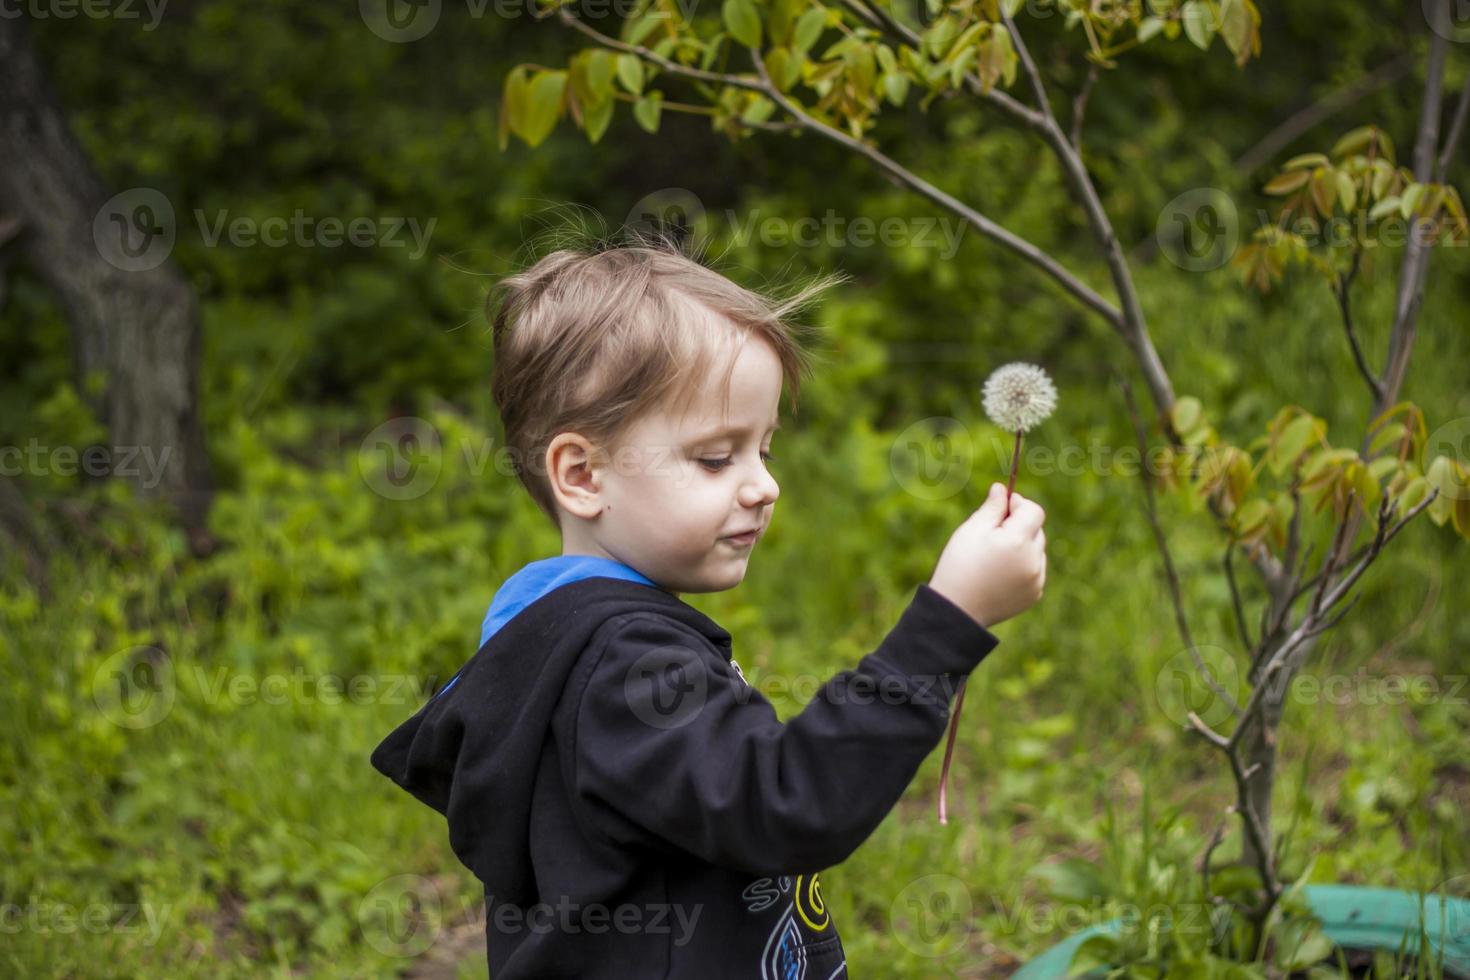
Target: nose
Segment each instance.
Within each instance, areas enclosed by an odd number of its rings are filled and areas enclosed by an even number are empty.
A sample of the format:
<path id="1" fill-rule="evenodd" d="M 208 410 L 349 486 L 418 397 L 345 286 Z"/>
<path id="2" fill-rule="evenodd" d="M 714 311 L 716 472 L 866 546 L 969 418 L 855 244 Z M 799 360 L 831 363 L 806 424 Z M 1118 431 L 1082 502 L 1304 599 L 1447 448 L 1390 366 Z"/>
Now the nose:
<path id="1" fill-rule="evenodd" d="M 763 463 L 757 466 L 754 476 L 742 484 L 739 493 L 741 505 L 748 508 L 756 508 L 773 504 L 780 495 L 779 485 Z"/>

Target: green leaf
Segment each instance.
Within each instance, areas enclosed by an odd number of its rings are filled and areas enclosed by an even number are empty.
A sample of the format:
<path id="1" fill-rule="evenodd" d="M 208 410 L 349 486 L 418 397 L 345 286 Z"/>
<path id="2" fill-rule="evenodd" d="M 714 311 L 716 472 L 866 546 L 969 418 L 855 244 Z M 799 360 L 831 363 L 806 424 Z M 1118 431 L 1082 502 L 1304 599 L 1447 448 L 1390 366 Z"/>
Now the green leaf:
<path id="1" fill-rule="evenodd" d="M 1322 167 L 1314 171 L 1310 189 L 1313 202 L 1320 214 L 1324 217 L 1331 215 L 1337 194 L 1336 182 L 1334 172 L 1331 167 Z"/>
<path id="2" fill-rule="evenodd" d="M 650 10 L 640 17 L 625 21 L 620 34 L 621 40 L 630 45 L 639 45 L 658 25 L 667 15 L 661 10 Z"/>
<path id="3" fill-rule="evenodd" d="M 1403 423 L 1394 422 L 1384 426 L 1374 434 L 1370 443 L 1370 453 L 1375 454 L 1379 452 L 1389 445 L 1396 445 L 1408 434 L 1408 429 Z"/>
<path id="4" fill-rule="evenodd" d="M 879 66 L 884 73 L 891 72 L 898 70 L 897 61 L 890 47 L 885 44 L 878 44 L 875 49 Z"/>
<path id="5" fill-rule="evenodd" d="M 1157 16 L 1147 16 L 1141 21 L 1138 28 L 1138 37 L 1139 43 L 1144 43 L 1162 31 L 1165 25 L 1165 21 Z"/>
<path id="6" fill-rule="evenodd" d="M 1441 185 L 1426 185 L 1426 192 L 1417 205 L 1416 210 L 1419 216 L 1425 218 L 1433 218 L 1441 208 L 1445 198 L 1445 188 Z"/>
<path id="7" fill-rule="evenodd" d="M 1208 7 L 1200 0 L 1187 0 L 1182 9 L 1181 14 L 1184 30 L 1189 40 L 1202 50 L 1208 49 L 1216 29 L 1213 16 Z"/>
<path id="8" fill-rule="evenodd" d="M 605 132 L 612 118 L 616 100 L 609 98 L 600 103 L 584 107 L 584 130 L 590 142 L 596 144 Z"/>
<path id="9" fill-rule="evenodd" d="M 1324 154 L 1317 152 L 1312 152 L 1296 156 L 1287 161 L 1281 168 L 1285 171 L 1295 170 L 1304 168 L 1309 169 L 1330 163 L 1329 158 Z"/>
<path id="10" fill-rule="evenodd" d="M 1369 220 L 1379 220 L 1390 214 L 1398 212 L 1402 203 L 1398 196 L 1390 196 L 1379 200 L 1369 211 Z"/>
<path id="11" fill-rule="evenodd" d="M 1398 499 L 1399 511 L 1404 514 L 1416 506 L 1429 494 L 1430 486 L 1428 480 L 1421 475 L 1410 481 L 1401 492 Z"/>
<path id="12" fill-rule="evenodd" d="M 1336 174 L 1338 196 L 1344 212 L 1351 213 L 1356 205 L 1356 185 L 1350 176 L 1339 169 Z"/>
<path id="13" fill-rule="evenodd" d="M 498 145 L 503 152 L 508 146 L 510 132 L 514 132 L 518 135 L 522 134 L 524 114 L 529 95 L 526 69 L 522 66 L 517 66 L 507 74 L 498 121 Z"/>
<path id="14" fill-rule="evenodd" d="M 1301 454 L 1325 435 L 1325 426 L 1320 424 L 1319 420 L 1309 415 L 1301 415 L 1292 420 L 1282 431 L 1279 437 L 1267 452 L 1267 463 L 1275 475 L 1280 476 L 1297 461 Z"/>
<path id="15" fill-rule="evenodd" d="M 761 42 L 761 21 L 755 6 L 750 0 L 725 0 L 722 7 L 722 15 L 725 27 L 732 37 L 747 47 L 758 48 Z"/>
<path id="16" fill-rule="evenodd" d="M 902 106 L 906 99 L 910 86 L 910 80 L 908 76 L 898 71 L 884 73 L 882 78 L 885 94 L 889 102 L 896 106 Z"/>
<path id="17" fill-rule="evenodd" d="M 1370 125 L 1365 125 L 1349 132 L 1340 138 L 1332 147 L 1331 154 L 1335 157 L 1342 157 L 1365 151 L 1368 146 L 1373 142 L 1378 130 L 1376 126 Z"/>
<path id="18" fill-rule="evenodd" d="M 740 118 L 747 123 L 758 123 L 766 121 L 773 113 L 776 107 L 772 100 L 756 93 L 751 93 L 753 97 L 750 103 L 742 113 Z"/>
<path id="19" fill-rule="evenodd" d="M 1356 490 L 1359 504 L 1367 512 L 1371 505 L 1376 503 L 1381 492 L 1378 482 L 1373 478 L 1367 467 L 1361 461 L 1355 461 L 1349 464 L 1346 471 L 1350 486 Z"/>
<path id="20" fill-rule="evenodd" d="M 1367 469 L 1375 482 L 1382 482 L 1384 478 L 1398 469 L 1401 465 L 1396 456 L 1382 456 L 1374 459 L 1369 463 Z"/>
<path id="21" fill-rule="evenodd" d="M 1222 0 L 1220 8 L 1220 33 L 1232 53 L 1239 56 L 1249 47 L 1251 32 L 1251 19 L 1243 0 Z"/>
<path id="22" fill-rule="evenodd" d="M 1303 463 L 1301 472 L 1303 486 L 1309 486 L 1330 478 L 1339 471 L 1342 466 L 1352 460 L 1357 458 L 1357 454 L 1354 450 L 1346 448 L 1323 448 L 1311 452 Z"/>
<path id="23" fill-rule="evenodd" d="M 1400 216 L 1407 219 L 1415 210 L 1426 189 L 1426 185 L 1418 183 L 1410 183 L 1401 194 L 1400 205 Z"/>
<path id="24" fill-rule="evenodd" d="M 704 48 L 699 67 L 703 70 L 709 70 L 719 56 L 728 36 L 723 32 L 719 32 L 705 42 Z"/>
<path id="25" fill-rule="evenodd" d="M 630 94 L 637 95 L 642 95 L 644 79 L 644 70 L 641 60 L 635 55 L 624 53 L 618 55 L 616 59 L 616 74 L 619 81 Z"/>
<path id="26" fill-rule="evenodd" d="M 1304 186 L 1311 178 L 1310 170 L 1294 170 L 1280 174 L 1270 180 L 1263 188 L 1263 193 L 1274 196 L 1289 194 Z"/>
<path id="27" fill-rule="evenodd" d="M 751 93 L 752 98 L 739 117 L 746 122 L 765 122 L 776 109 L 776 103 L 759 94 Z"/>
<path id="28" fill-rule="evenodd" d="M 603 49 L 591 49 L 586 58 L 585 75 L 589 91 L 598 96 L 598 102 L 613 95 L 613 81 L 614 67 L 611 53 Z"/>
<path id="29" fill-rule="evenodd" d="M 1234 514 L 1233 518 L 1237 531 L 1243 535 L 1248 535 L 1265 525 L 1266 521 L 1271 515 L 1271 505 L 1265 500 L 1258 497 L 1245 502 Z"/>
<path id="30" fill-rule="evenodd" d="M 932 24 L 923 34 L 923 41 L 928 47 L 931 57 L 938 58 L 943 56 L 959 33 L 959 24 L 951 14 L 946 13 Z"/>
<path id="31" fill-rule="evenodd" d="M 800 76 L 802 59 L 800 55 L 793 56 L 788 49 L 781 47 L 773 47 L 765 56 L 766 68 L 778 90 L 784 92 L 788 90 Z"/>
<path id="32" fill-rule="evenodd" d="M 1432 487 L 1438 490 L 1442 496 L 1452 496 L 1455 489 L 1454 461 L 1449 456 L 1438 456 L 1430 463 L 1425 472 L 1425 478 Z"/>
<path id="33" fill-rule="evenodd" d="M 1396 171 L 1392 164 L 1382 159 L 1376 159 L 1373 164 L 1372 195 L 1376 200 L 1384 197 L 1396 175 Z"/>
<path id="34" fill-rule="evenodd" d="M 663 97 L 663 92 L 654 91 L 634 102 L 633 114 L 640 127 L 651 133 L 657 132 L 660 120 Z"/>
<path id="35" fill-rule="evenodd" d="M 538 146 L 549 136 L 564 108 L 563 98 L 567 80 L 567 72 L 561 70 L 540 72 L 530 83 L 529 96 L 521 133 L 522 138 L 532 147 Z"/>
<path id="36" fill-rule="evenodd" d="M 1292 920 L 1285 923 L 1278 929 L 1277 946 L 1277 963 L 1286 973 L 1302 971 L 1328 957 L 1335 948 L 1335 944 L 1325 935 L 1319 923 L 1311 921 Z"/>
<path id="37" fill-rule="evenodd" d="M 827 19 L 826 8 L 818 6 L 807 10 L 798 20 L 795 27 L 792 45 L 796 51 L 805 54 L 819 39 L 825 28 Z"/>
<path id="38" fill-rule="evenodd" d="M 1185 396 L 1176 400 L 1170 410 L 1171 420 L 1177 432 L 1182 434 L 1192 432 L 1199 424 L 1202 418 L 1202 405 L 1199 399 L 1193 396 Z"/>

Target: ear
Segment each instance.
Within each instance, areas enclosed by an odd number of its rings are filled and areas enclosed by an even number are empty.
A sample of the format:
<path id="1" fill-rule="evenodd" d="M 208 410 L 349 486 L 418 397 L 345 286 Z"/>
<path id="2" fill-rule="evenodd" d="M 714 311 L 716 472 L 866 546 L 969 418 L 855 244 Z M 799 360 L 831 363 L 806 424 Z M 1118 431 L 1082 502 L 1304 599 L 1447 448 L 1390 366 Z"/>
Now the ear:
<path id="1" fill-rule="evenodd" d="M 552 491 L 561 507 L 574 516 L 590 520 L 598 516 L 605 509 L 601 496 L 603 470 L 597 463 L 598 453 L 592 443 L 580 434 L 572 432 L 563 432 L 554 437 L 548 446 L 545 459 L 548 479 Z"/>

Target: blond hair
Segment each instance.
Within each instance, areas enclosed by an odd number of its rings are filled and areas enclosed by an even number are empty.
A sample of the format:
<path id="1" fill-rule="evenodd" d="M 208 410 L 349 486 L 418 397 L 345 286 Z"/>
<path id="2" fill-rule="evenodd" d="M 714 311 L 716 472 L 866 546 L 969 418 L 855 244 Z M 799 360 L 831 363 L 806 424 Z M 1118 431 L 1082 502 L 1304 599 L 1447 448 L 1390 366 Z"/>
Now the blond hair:
<path id="1" fill-rule="evenodd" d="M 767 342 L 778 357 L 795 412 L 802 379 L 811 372 L 813 355 L 798 342 L 803 330 L 786 318 L 846 275 L 825 275 L 783 298 L 766 296 L 741 286 L 701 262 L 697 252 L 672 235 L 623 230 L 621 243 L 604 239 L 554 250 L 526 269 L 500 280 L 487 301 L 496 353 L 492 387 L 514 473 L 543 512 L 560 528 L 555 498 L 545 469 L 545 454 L 553 437 L 570 430 L 586 436 L 603 455 L 639 418 L 698 394 L 722 353 L 728 357 L 723 391 L 727 391 L 738 349 L 752 336 Z M 717 315 L 701 317 L 693 304 Z"/>

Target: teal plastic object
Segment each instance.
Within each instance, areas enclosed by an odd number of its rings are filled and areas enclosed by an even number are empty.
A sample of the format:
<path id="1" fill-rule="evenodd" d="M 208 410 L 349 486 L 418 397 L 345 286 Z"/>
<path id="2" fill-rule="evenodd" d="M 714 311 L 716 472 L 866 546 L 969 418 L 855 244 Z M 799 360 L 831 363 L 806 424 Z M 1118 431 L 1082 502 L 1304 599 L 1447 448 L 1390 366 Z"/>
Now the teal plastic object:
<path id="1" fill-rule="evenodd" d="M 1407 933 L 1411 948 L 1420 930 L 1420 894 L 1396 889 L 1346 885 L 1304 885 L 1302 890 L 1311 908 L 1323 921 L 1325 934 L 1342 948 L 1398 950 Z M 1444 967 L 1448 978 L 1452 971 L 1470 979 L 1470 900 L 1426 894 L 1423 898 L 1423 927 L 1433 950 L 1444 949 Z M 1065 977 L 1076 949 L 1092 935 L 1116 933 L 1121 925 L 1117 919 L 1080 931 L 1054 946 L 1013 975 L 1013 980 L 1054 980 Z"/>

